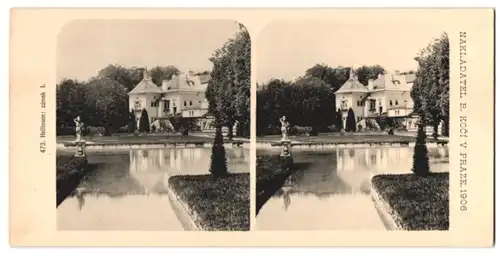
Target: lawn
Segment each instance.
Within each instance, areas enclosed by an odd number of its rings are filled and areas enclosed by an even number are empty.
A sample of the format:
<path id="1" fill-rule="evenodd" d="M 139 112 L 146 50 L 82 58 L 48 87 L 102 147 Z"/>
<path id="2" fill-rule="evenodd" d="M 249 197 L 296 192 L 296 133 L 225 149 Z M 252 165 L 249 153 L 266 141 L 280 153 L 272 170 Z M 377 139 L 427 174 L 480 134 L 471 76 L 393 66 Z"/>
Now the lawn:
<path id="1" fill-rule="evenodd" d="M 129 134 L 118 134 L 120 135 L 104 136 L 84 136 L 83 138 L 85 141 L 92 142 L 96 144 L 125 144 L 123 145 L 132 144 L 160 144 L 193 143 L 193 144 L 200 143 L 212 143 L 214 138 L 208 137 L 193 136 L 171 135 L 159 135 L 143 134 L 136 136 Z M 75 136 L 57 136 L 57 143 L 71 143 L 75 140 Z M 235 141 L 225 140 L 225 143 L 240 143 L 243 141 Z"/>
<path id="2" fill-rule="evenodd" d="M 406 230 L 449 230 L 449 173 L 433 173 L 426 177 L 420 177 L 413 174 L 391 175 L 377 175 L 372 178 L 372 186 L 397 214 L 401 225 Z"/>
<path id="3" fill-rule="evenodd" d="M 285 161 L 281 159 L 279 155 L 258 155 L 256 162 L 256 215 L 262 207 L 276 191 L 280 189 L 288 176 L 290 175 L 290 170 L 293 166 L 293 161 Z M 284 163 L 292 163 L 287 165 Z"/>
<path id="4" fill-rule="evenodd" d="M 203 230 L 216 231 L 246 231 L 250 229 L 250 176 L 247 172 L 246 173 L 230 174 L 223 178 L 213 179 L 211 175 L 181 175 L 170 177 L 168 181 L 171 188 L 182 200 L 191 209 L 197 213 L 199 221 L 196 222 L 201 225 Z"/>
<path id="5" fill-rule="evenodd" d="M 346 133 L 343 136 L 338 133 L 326 133 L 315 136 L 290 136 L 291 141 L 306 142 L 328 143 L 363 142 L 406 142 L 413 141 L 416 139 L 413 137 L 392 135 L 382 134 L 362 134 L 354 133 L 356 134 Z M 257 142 L 268 142 L 279 141 L 282 137 L 275 135 L 269 136 L 257 137 Z"/>
<path id="6" fill-rule="evenodd" d="M 340 135 L 340 133 L 322 133 L 316 136 L 290 136 L 289 138 L 294 142 L 316 144 L 327 144 L 368 143 L 406 143 L 413 142 L 417 139 L 411 136 L 395 135 L 389 135 L 382 133 L 344 133 L 344 135 Z M 279 142 L 282 136 L 276 135 L 270 135 L 268 136 L 263 136 L 257 137 L 257 142 Z M 432 143 L 434 140 L 428 137 L 427 141 Z M 447 143 L 447 141 L 438 141 L 441 143 Z"/>

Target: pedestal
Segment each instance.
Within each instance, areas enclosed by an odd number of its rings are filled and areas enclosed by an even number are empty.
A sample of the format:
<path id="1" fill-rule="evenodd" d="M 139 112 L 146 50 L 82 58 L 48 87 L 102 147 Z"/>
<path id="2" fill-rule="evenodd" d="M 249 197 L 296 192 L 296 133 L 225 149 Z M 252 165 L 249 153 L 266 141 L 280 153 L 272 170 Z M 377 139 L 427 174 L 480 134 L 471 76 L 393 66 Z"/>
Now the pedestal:
<path id="1" fill-rule="evenodd" d="M 75 157 L 86 157 L 85 146 L 86 146 L 86 142 L 83 140 L 79 140 L 81 141 L 75 141 L 75 143 L 77 147 L 76 154 L 75 152 Z"/>
<path id="2" fill-rule="evenodd" d="M 287 157 L 291 156 L 291 141 L 286 139 L 282 139 L 280 142 L 282 148 L 280 157 Z"/>

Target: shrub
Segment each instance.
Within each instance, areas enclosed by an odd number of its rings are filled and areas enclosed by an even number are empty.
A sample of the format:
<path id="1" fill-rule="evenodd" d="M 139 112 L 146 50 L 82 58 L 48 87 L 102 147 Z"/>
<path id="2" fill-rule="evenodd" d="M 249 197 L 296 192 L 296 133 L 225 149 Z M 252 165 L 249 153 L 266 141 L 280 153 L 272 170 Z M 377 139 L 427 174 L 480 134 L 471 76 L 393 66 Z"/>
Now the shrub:
<path id="1" fill-rule="evenodd" d="M 349 132 L 356 132 L 356 120 L 354 112 L 351 107 L 348 111 L 346 122 L 346 126 L 345 130 Z"/>
<path id="2" fill-rule="evenodd" d="M 342 114 L 339 108 L 337 112 L 336 111 L 335 119 L 335 123 L 337 131 L 340 131 L 342 129 L 343 125 L 343 121 Z"/>
<path id="3" fill-rule="evenodd" d="M 150 130 L 150 124 L 148 114 L 146 109 L 143 109 L 141 115 L 139 126 L 139 131 L 142 132 L 149 132 Z"/>
<path id="4" fill-rule="evenodd" d="M 134 113 L 131 111 L 129 114 L 128 128 L 128 132 L 131 133 L 133 133 L 136 129 L 136 122 Z"/>
<path id="5" fill-rule="evenodd" d="M 128 133 L 129 131 L 129 125 L 124 125 L 126 126 L 119 127 L 117 131 L 117 133 Z"/>
<path id="6" fill-rule="evenodd" d="M 332 125 L 327 127 L 330 132 L 337 132 L 338 130 L 336 125 Z"/>
<path id="7" fill-rule="evenodd" d="M 388 132 L 388 135 L 394 135 L 394 129 L 392 128 L 390 128 Z"/>
<path id="8" fill-rule="evenodd" d="M 75 127 L 67 126 L 58 126 L 58 128 L 56 130 L 56 134 L 57 136 L 68 135 L 72 135 L 74 136 L 76 132 Z"/>
<path id="9" fill-rule="evenodd" d="M 426 136 L 425 131 L 423 127 L 423 125 L 419 125 L 418 133 L 414 149 L 413 160 L 413 166 L 412 170 L 415 175 L 422 176 L 426 176 L 428 175 L 430 170 L 429 167 L 428 151 L 426 145 Z"/>
<path id="10" fill-rule="evenodd" d="M 308 126 L 292 126 L 289 131 L 289 135 L 311 135 L 312 131 L 313 131 L 312 127 Z"/>
<path id="11" fill-rule="evenodd" d="M 378 125 L 376 120 L 372 119 L 366 119 L 365 124 L 366 122 L 366 125 L 365 130 L 369 130 L 376 131 L 380 130 L 380 127 Z"/>
<path id="12" fill-rule="evenodd" d="M 102 136 L 105 132 L 105 128 L 100 126 L 94 127 L 96 126 L 89 126 L 85 128 L 84 129 L 84 136 Z"/>
<path id="13" fill-rule="evenodd" d="M 222 131 L 220 127 L 219 126 L 216 130 L 214 141 L 212 148 L 211 161 L 210 168 L 210 172 L 214 178 L 217 178 L 221 176 L 225 176 L 226 175 L 228 170 L 227 167 L 227 163 L 224 146 L 223 139 Z"/>

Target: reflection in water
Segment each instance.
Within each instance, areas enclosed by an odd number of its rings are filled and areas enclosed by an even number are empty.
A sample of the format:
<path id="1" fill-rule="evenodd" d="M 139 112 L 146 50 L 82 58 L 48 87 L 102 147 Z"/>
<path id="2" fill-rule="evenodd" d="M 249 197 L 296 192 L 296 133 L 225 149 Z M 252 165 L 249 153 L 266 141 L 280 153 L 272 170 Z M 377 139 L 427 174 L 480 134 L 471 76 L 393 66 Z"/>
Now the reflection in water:
<path id="1" fill-rule="evenodd" d="M 72 194 L 57 209 L 58 230 L 183 230 L 182 226 L 170 205 L 170 201 L 167 195 L 168 176 L 181 175 L 208 174 L 211 150 L 206 148 L 183 148 L 181 149 L 149 149 L 133 150 L 114 153 L 88 153 L 89 164 L 95 164 L 95 169 L 87 174 L 82 182 Z M 234 173 L 249 172 L 249 165 L 248 161 L 249 153 L 248 149 L 240 148 L 225 149 L 229 171 Z"/>
<path id="2" fill-rule="evenodd" d="M 384 230 L 385 228 L 374 207 L 370 196 L 371 178 L 374 174 L 411 173 L 413 154 L 413 147 L 387 147 L 385 148 L 366 148 L 336 149 L 316 151 L 309 151 L 299 150 L 294 153 L 294 161 L 299 169 L 292 173 L 283 186 L 261 209 L 257 218 L 258 228 L 262 230 L 358 230 Z M 432 172 L 443 172 L 448 171 L 449 163 L 449 152 L 447 147 L 429 148 L 429 160 Z M 258 151 L 259 154 L 273 153 L 276 151 Z"/>

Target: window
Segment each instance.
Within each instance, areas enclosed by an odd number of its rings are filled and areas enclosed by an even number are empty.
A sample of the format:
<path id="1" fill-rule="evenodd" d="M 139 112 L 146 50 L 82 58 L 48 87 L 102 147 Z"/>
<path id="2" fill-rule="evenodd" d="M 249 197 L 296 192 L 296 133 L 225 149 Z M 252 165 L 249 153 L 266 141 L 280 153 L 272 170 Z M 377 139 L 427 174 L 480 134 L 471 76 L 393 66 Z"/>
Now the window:
<path id="1" fill-rule="evenodd" d="M 395 100 L 395 104 L 397 107 L 398 103 L 398 100 Z"/>
<path id="2" fill-rule="evenodd" d="M 154 107 L 154 102 L 151 102 L 151 107 Z"/>
<path id="3" fill-rule="evenodd" d="M 192 106 L 192 101 L 189 101 L 189 105 Z"/>
<path id="4" fill-rule="evenodd" d="M 184 101 L 184 106 L 187 106 L 187 101 Z"/>
<path id="5" fill-rule="evenodd" d="M 393 105 L 392 100 L 389 101 L 389 102 L 390 107 L 391 106 Z"/>

